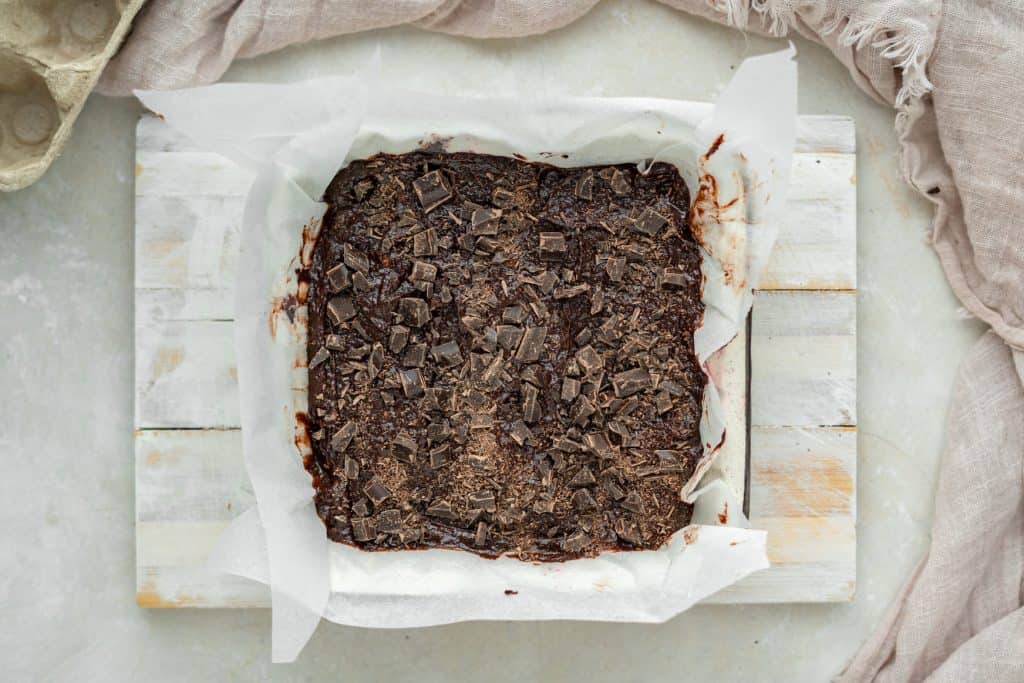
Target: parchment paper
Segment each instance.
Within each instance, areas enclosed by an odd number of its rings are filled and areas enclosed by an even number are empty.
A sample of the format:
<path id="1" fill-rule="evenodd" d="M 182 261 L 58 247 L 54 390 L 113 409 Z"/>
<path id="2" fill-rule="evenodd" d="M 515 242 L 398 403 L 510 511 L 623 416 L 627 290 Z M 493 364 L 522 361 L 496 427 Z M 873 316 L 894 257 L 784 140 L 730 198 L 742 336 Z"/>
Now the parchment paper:
<path id="1" fill-rule="evenodd" d="M 694 339 L 703 365 L 743 328 L 757 275 L 771 248 L 787 182 L 795 132 L 796 68 L 790 50 L 745 60 L 715 105 L 667 100 L 578 98 L 544 102 L 504 98 L 456 98 L 377 87 L 372 68 L 363 77 L 322 79 L 292 84 L 225 84 L 183 91 L 137 93 L 141 101 L 199 144 L 230 157 L 255 173 L 243 219 L 235 323 L 243 450 L 258 504 L 229 526 L 210 561 L 215 567 L 270 584 L 273 610 L 273 661 L 294 660 L 323 616 L 338 623 L 375 627 L 423 626 L 472 619 L 573 619 L 660 622 L 767 564 L 764 532 L 745 528 L 746 521 L 734 513 L 724 523 L 717 517 L 725 502 L 735 512 L 741 504 L 715 472 L 714 458 L 725 436 L 717 387 L 708 381 L 700 430 L 705 451 L 697 473 L 680 494 L 695 504 L 693 524 L 656 551 L 605 553 L 593 559 L 533 564 L 507 558 L 487 560 L 470 553 L 442 550 L 369 553 L 329 541 L 313 507 L 311 481 L 302 464 L 303 442 L 294 416 L 306 403 L 305 312 L 301 306 L 288 318 L 279 303 L 297 290 L 294 273 L 304 236 L 315 235 L 325 206 L 317 200 L 343 162 L 381 152 L 404 152 L 441 138 L 448 150 L 512 155 L 564 166 L 660 161 L 677 164 L 694 194 L 695 231 L 703 249 L 705 318 Z"/>

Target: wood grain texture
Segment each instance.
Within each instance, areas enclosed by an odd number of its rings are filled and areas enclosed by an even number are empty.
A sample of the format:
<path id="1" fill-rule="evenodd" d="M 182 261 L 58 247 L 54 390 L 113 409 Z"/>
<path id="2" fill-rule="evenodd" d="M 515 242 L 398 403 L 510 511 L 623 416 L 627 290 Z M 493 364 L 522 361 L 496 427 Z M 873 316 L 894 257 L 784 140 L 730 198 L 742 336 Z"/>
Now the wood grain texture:
<path id="1" fill-rule="evenodd" d="M 241 456 L 231 318 L 240 220 L 248 178 L 219 156 L 201 152 L 155 117 L 143 117 L 138 126 L 136 197 L 136 424 L 137 602 L 146 607 L 267 607 L 267 587 L 248 580 L 213 574 L 204 567 L 206 556 L 228 521 L 254 502 Z M 753 527 L 767 529 L 771 568 L 755 574 L 711 597 L 709 603 L 816 602 L 851 600 L 856 583 L 856 193 L 854 127 L 850 118 L 801 116 L 785 220 L 754 304 L 750 343 L 750 516 Z"/>

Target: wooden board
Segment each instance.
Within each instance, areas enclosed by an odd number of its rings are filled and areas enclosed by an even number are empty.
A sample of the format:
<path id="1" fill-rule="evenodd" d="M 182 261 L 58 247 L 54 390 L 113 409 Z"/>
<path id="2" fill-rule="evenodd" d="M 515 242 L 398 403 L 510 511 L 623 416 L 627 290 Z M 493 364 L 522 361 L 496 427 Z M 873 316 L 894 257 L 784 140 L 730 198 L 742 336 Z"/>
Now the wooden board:
<path id="1" fill-rule="evenodd" d="M 137 129 L 135 281 L 136 361 L 135 369 L 137 601 L 145 607 L 255 607 L 270 604 L 265 586 L 208 572 L 202 565 L 221 530 L 254 501 L 242 460 L 232 333 L 233 291 L 246 179 L 221 157 L 195 149 L 155 117 L 142 118 Z M 750 343 L 749 501 L 752 525 L 767 530 L 771 566 L 709 598 L 715 603 L 844 601 L 853 597 L 856 579 L 856 182 L 853 121 L 844 117 L 801 117 L 785 221 L 753 307 Z"/>

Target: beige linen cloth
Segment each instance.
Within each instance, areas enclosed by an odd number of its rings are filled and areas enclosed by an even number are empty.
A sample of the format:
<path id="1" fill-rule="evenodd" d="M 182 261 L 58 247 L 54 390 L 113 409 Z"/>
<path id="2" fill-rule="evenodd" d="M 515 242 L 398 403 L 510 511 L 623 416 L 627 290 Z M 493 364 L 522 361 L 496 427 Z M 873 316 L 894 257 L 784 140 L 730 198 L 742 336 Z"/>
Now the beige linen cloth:
<path id="1" fill-rule="evenodd" d="M 905 178 L 936 206 L 931 238 L 951 286 L 967 310 L 992 327 L 964 360 L 956 383 L 936 499 L 931 549 L 905 585 L 889 613 L 840 677 L 841 681 L 1024 681 L 1024 269 L 1024 7 L 1016 0 L 809 1 L 805 0 L 662 0 L 667 5 L 748 31 L 780 35 L 792 30 L 826 45 L 846 65 L 857 84 L 876 100 L 894 106 Z M 137 18 L 132 36 L 104 73 L 100 90 L 111 94 L 129 94 L 132 88 L 171 88 L 216 81 L 234 58 L 259 55 L 293 43 L 405 23 L 431 30 L 479 38 L 512 37 L 545 32 L 565 25 L 585 14 L 598 0 L 152 0 Z"/>

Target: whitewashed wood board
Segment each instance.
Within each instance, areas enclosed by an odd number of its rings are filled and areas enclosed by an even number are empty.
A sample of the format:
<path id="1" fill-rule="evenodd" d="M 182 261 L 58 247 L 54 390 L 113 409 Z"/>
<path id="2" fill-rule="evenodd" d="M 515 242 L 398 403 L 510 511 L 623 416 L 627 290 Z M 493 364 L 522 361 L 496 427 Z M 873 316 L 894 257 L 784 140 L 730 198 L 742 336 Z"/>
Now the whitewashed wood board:
<path id="1" fill-rule="evenodd" d="M 214 574 L 203 568 L 206 556 L 223 527 L 254 501 L 242 461 L 232 334 L 233 290 L 246 177 L 219 156 L 197 150 L 155 117 L 142 118 L 137 130 L 135 282 L 136 362 L 135 366 L 137 602 L 146 607 L 256 607 L 270 604 L 264 585 Z M 856 193 L 854 125 L 848 117 L 801 117 L 785 220 L 753 307 L 750 342 L 749 502 L 752 525 L 768 530 L 769 567 L 711 597 L 708 602 L 817 602 L 851 600 L 856 582 Z"/>

